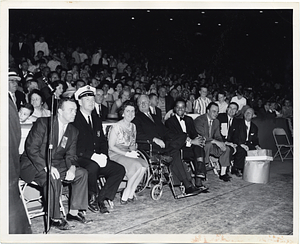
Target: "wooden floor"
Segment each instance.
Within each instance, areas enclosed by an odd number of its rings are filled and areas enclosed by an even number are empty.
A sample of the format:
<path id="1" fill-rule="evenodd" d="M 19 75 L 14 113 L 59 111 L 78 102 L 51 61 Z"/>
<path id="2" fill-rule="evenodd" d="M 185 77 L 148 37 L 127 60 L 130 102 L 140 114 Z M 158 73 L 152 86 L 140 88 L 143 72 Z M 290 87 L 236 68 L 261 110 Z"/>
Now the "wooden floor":
<path id="1" fill-rule="evenodd" d="M 212 171 L 208 171 L 208 180 L 206 184 L 209 188 L 210 193 L 205 193 L 192 197 L 175 200 L 168 186 L 164 186 L 162 198 L 156 202 L 150 198 L 150 189 L 146 189 L 138 198 L 137 202 L 123 206 L 119 202 L 120 198 L 119 193 L 114 199 L 114 207 L 108 215 L 97 214 L 87 211 L 87 218 L 94 221 L 88 225 L 75 223 L 75 229 L 68 231 L 62 231 L 52 228 L 47 236 L 54 234 L 64 234 L 63 239 L 80 242 L 132 242 L 136 240 L 140 242 L 208 242 L 214 243 L 234 241 L 238 243 L 242 242 L 257 243 L 263 242 L 268 243 L 274 242 L 279 243 L 284 240 L 294 241 L 296 237 L 293 233 L 293 160 L 288 160 L 283 163 L 278 160 L 271 162 L 270 180 L 268 184 L 260 184 L 250 183 L 234 176 L 230 182 L 222 182 Z M 36 235 L 44 232 L 43 217 L 32 219 L 32 229 Z M 62 235 L 53 235 L 55 239 L 62 240 Z M 96 235 L 81 235 L 75 236 L 69 234 L 98 234 Z M 157 234 L 174 234 L 172 235 L 159 235 Z"/>

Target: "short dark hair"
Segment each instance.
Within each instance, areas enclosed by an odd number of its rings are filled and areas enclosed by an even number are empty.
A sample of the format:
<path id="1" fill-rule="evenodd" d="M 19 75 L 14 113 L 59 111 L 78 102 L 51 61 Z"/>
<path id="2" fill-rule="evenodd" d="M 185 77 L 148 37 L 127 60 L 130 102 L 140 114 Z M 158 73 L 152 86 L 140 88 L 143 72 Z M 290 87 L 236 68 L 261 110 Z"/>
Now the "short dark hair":
<path id="1" fill-rule="evenodd" d="M 174 103 L 174 109 L 176 107 L 178 102 L 183 102 L 186 107 L 186 101 L 180 97 L 176 99 Z"/>
<path id="2" fill-rule="evenodd" d="M 138 110 L 135 102 L 131 101 L 132 100 L 128 100 L 124 102 L 118 110 L 119 115 L 121 118 L 127 106 L 131 106 L 135 108 L 135 114 L 136 114 Z"/>
<path id="3" fill-rule="evenodd" d="M 235 102 L 230 102 L 228 106 L 228 107 L 232 104 L 237 106 L 237 109 L 239 109 L 239 105 Z"/>
<path id="4" fill-rule="evenodd" d="M 63 98 L 59 99 L 57 109 L 62 108 L 63 104 L 68 101 L 73 102 L 76 104 L 76 100 L 75 102 L 74 98 L 65 97 L 61 97 Z"/>
<path id="5" fill-rule="evenodd" d="M 36 89 L 35 89 L 31 91 L 28 96 L 28 100 L 30 103 L 32 95 L 35 94 L 36 94 L 40 96 L 42 100 L 42 104 L 43 103 L 45 102 L 45 98 L 43 94 L 40 90 Z"/>
<path id="6" fill-rule="evenodd" d="M 34 108 L 32 104 L 30 103 L 24 103 L 26 104 L 22 104 L 20 107 L 19 111 L 22 109 L 20 108 L 25 108 L 31 111 L 30 114 L 31 116 L 33 114 L 34 110 Z"/>
<path id="7" fill-rule="evenodd" d="M 206 110 L 207 112 L 213 105 L 218 107 L 218 104 L 214 102 L 211 102 L 207 105 Z"/>
<path id="8" fill-rule="evenodd" d="M 159 96 L 155 93 L 150 93 L 149 96 L 150 101 L 152 98 L 156 96 L 157 97 Z"/>

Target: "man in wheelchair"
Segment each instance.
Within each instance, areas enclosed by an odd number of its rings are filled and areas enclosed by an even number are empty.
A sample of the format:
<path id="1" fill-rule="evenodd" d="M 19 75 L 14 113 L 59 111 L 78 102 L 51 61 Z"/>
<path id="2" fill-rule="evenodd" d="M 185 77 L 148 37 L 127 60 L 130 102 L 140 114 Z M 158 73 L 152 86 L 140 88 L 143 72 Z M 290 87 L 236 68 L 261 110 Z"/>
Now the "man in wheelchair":
<path id="1" fill-rule="evenodd" d="M 185 167 L 181 159 L 180 149 L 182 148 L 186 141 L 186 135 L 182 134 L 175 134 L 168 130 L 157 116 L 153 114 L 151 114 L 149 109 L 150 103 L 148 95 L 142 95 L 138 98 L 137 103 L 139 110 L 136 115 L 132 122 L 136 125 L 137 135 L 137 141 L 150 141 L 153 145 L 153 152 L 156 154 L 171 156 L 173 160 L 165 160 L 170 162 L 170 167 L 172 172 L 185 187 L 185 194 L 190 195 L 197 195 L 204 190 L 195 187 L 192 181 L 191 176 Z M 138 148 L 143 150 L 144 148 L 146 151 L 148 146 L 144 147 L 141 143 Z"/>
<path id="2" fill-rule="evenodd" d="M 195 186 L 200 189 L 207 190 L 208 188 L 203 185 L 202 181 L 206 179 L 206 169 L 204 161 L 204 151 L 203 147 L 205 146 L 205 138 L 199 135 L 198 134 L 195 128 L 193 119 L 190 117 L 185 115 L 186 107 L 186 102 L 180 98 L 176 100 L 174 108 L 174 115 L 169 118 L 165 123 L 166 127 L 174 134 L 185 135 L 186 138 L 185 143 L 181 149 L 182 151 L 184 161 L 185 159 L 193 161 L 195 170 Z"/>

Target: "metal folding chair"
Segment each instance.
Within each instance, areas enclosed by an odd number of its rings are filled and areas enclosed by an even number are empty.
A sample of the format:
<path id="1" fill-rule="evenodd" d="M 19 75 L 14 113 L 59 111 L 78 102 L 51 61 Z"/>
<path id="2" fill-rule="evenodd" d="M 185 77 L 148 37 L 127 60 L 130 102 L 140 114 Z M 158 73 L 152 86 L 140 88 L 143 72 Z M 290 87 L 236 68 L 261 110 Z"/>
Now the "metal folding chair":
<path id="1" fill-rule="evenodd" d="M 30 225 L 31 225 L 31 219 L 37 217 L 46 215 L 45 214 L 45 212 L 42 200 L 41 191 L 41 187 L 35 182 L 27 183 L 24 181 L 20 179 L 19 184 L 20 196 L 23 203 L 28 220 Z M 60 210 L 65 218 L 66 215 L 62 201 L 62 197 L 60 197 Z"/>
<path id="2" fill-rule="evenodd" d="M 284 159 L 293 159 L 293 144 L 291 144 L 286 132 L 283 128 L 274 128 L 273 131 L 273 135 L 277 149 L 277 151 L 274 156 L 274 159 L 279 155 L 283 163 Z M 292 157 L 288 158 L 288 156 L 290 153 Z"/>

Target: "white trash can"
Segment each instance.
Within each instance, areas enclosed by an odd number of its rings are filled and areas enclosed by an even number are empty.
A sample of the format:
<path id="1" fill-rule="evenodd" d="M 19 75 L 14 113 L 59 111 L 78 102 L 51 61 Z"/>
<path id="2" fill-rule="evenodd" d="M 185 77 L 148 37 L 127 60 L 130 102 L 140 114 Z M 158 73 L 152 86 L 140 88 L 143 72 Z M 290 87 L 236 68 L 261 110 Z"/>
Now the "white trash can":
<path id="1" fill-rule="evenodd" d="M 270 168 L 270 162 L 273 161 L 273 157 L 267 156 L 248 156 L 245 158 L 245 162 L 243 174 L 243 180 L 253 183 L 260 183 L 265 184 L 269 182 Z"/>

